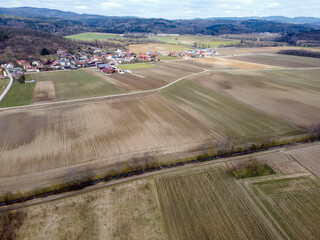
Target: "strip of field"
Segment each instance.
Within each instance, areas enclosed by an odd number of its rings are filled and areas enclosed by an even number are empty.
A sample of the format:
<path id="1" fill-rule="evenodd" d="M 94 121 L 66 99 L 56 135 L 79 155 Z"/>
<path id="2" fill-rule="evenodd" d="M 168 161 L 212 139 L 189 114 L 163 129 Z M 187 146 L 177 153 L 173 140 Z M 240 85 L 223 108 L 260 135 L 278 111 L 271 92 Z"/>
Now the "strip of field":
<path id="1" fill-rule="evenodd" d="M 226 136 L 233 137 L 237 139 L 251 139 L 257 137 L 291 136 L 305 132 L 298 127 L 277 119 L 254 109 L 246 105 L 236 101 L 231 98 L 222 95 L 214 91 L 209 90 L 190 81 L 184 81 L 186 82 L 181 82 L 163 91 L 162 94 L 176 103 L 183 109 L 220 132 Z"/>
<path id="2" fill-rule="evenodd" d="M 203 63 L 215 65 L 218 65 L 220 69 L 221 68 L 230 68 L 249 69 L 268 69 L 272 68 L 273 69 L 277 67 L 268 66 L 268 65 L 251 62 L 247 62 L 239 61 L 234 59 L 217 57 L 213 57 L 211 58 L 203 58 L 195 59 L 192 61 L 197 61 Z"/>
<path id="3" fill-rule="evenodd" d="M 54 101 L 55 99 L 55 87 L 53 81 L 40 81 L 42 82 L 37 82 L 34 90 L 33 99 L 33 103 L 46 102 Z"/>
<path id="4" fill-rule="evenodd" d="M 267 55 L 259 55 L 243 56 L 239 56 L 233 57 L 233 59 L 245 62 L 249 62 L 258 64 L 262 64 L 279 67 L 290 68 L 305 68 L 320 67 L 320 59 L 305 57 L 293 56 L 278 54 L 271 54 Z"/>
<path id="5" fill-rule="evenodd" d="M 19 84 L 21 83 L 17 83 L 12 85 L 9 91 L 5 96 L 0 103 L 0 107 L 6 107 L 19 106 L 31 104 L 32 100 L 33 92 L 35 85 L 35 83 L 27 83 Z"/>
<path id="6" fill-rule="evenodd" d="M 195 48 L 191 46 L 190 46 L 174 44 L 162 44 L 151 43 L 147 44 L 135 44 L 129 45 L 129 48 L 132 52 L 137 53 L 144 53 L 150 51 L 159 52 L 178 51 L 185 51 Z"/>
<path id="7" fill-rule="evenodd" d="M 91 97 L 123 93 L 124 91 L 118 87 L 84 70 L 77 70 L 71 71 L 58 71 L 38 73 L 32 74 L 31 78 L 37 81 L 50 81 L 54 82 L 56 99 L 57 101 L 74 99 Z M 48 95 L 51 93 L 47 93 Z"/>
<path id="8" fill-rule="evenodd" d="M 162 61 L 163 60 L 167 61 L 170 60 L 176 60 L 180 58 L 176 57 L 168 56 L 164 55 L 161 55 L 157 58 Z"/>
<path id="9" fill-rule="evenodd" d="M 238 44 L 240 44 L 240 40 L 227 40 L 227 41 L 222 40 L 218 41 L 220 40 L 217 40 L 213 41 L 202 41 L 197 43 L 198 46 L 201 47 L 203 46 L 207 48 L 214 48 L 219 47 L 230 46 Z"/>
<path id="10" fill-rule="evenodd" d="M 86 239 L 165 239 L 165 232 L 163 229 L 160 210 L 156 192 L 153 181 L 145 179 L 138 181 L 124 184 L 78 196 L 54 202 L 26 208 L 16 213 L 0 213 L 0 236 L 4 237 L 4 234 L 14 233 L 20 239 L 53 239 L 51 240 L 65 239 L 73 240 Z M 18 222 L 15 226 L 9 224 L 14 222 Z"/>
<path id="11" fill-rule="evenodd" d="M 236 181 L 225 165 L 216 165 L 201 171 L 187 172 L 166 176 L 159 177 L 157 180 L 157 188 L 162 212 L 169 239 L 258 239 L 277 239 L 281 238 L 273 227 L 257 206 L 250 200 L 241 187 Z"/>
<path id="12" fill-rule="evenodd" d="M 139 69 L 144 68 L 154 68 L 155 66 L 154 64 L 142 63 L 135 63 L 133 64 L 123 64 L 118 66 L 120 69 L 127 70 Z"/>
<path id="13" fill-rule="evenodd" d="M 2 93 L 8 84 L 9 82 L 9 78 L 0 78 L 0 95 Z"/>
<path id="14" fill-rule="evenodd" d="M 106 169 L 111 166 L 115 166 L 129 160 L 146 156 L 153 156 L 158 157 L 166 155 L 183 153 L 199 149 L 207 142 L 225 141 L 219 134 L 207 128 L 173 104 L 167 101 L 162 96 L 148 95 L 134 98 L 122 98 L 94 101 L 86 103 L 73 103 L 61 105 L 42 106 L 19 110 L 4 111 L 0 113 L 0 192 L 4 193 L 8 190 L 23 188 L 32 183 L 40 185 L 51 178 L 46 174 L 40 176 L 44 182 L 38 180 L 37 173 L 51 169 L 60 172 L 65 168 L 81 167 L 83 169 L 87 166 L 91 168 L 94 174 L 96 170 Z M 19 176 L 23 175 L 23 181 L 13 188 L 11 176 Z M 70 173 L 66 173 L 66 178 L 71 176 L 78 171 L 69 169 Z M 15 178 L 17 184 L 19 179 Z"/>
<path id="15" fill-rule="evenodd" d="M 304 177 L 287 178 L 274 180 L 270 180 L 253 183 L 252 186 L 254 194 L 258 197 L 262 204 L 273 217 L 289 238 L 290 239 L 320 239 L 320 200 L 319 202 L 320 194 L 320 185 L 319 180 L 314 177 L 308 176 L 302 176 Z"/>
<path id="16" fill-rule="evenodd" d="M 130 86 L 135 90 L 148 90 L 158 88 L 163 86 L 167 84 L 167 82 L 160 80 L 152 78 L 147 77 L 141 74 L 136 74 L 136 70 L 132 73 L 120 74 L 116 74 L 109 77 L 113 79 L 114 79 L 118 82 L 125 83 L 125 84 Z M 145 74 L 145 71 L 141 72 Z"/>
<path id="17" fill-rule="evenodd" d="M 199 83 L 206 88 L 218 91 L 228 96 L 236 99 L 265 112 L 302 127 L 307 128 L 314 124 L 320 123 L 320 82 L 318 77 L 320 73 L 319 69 L 311 70 L 302 69 L 300 70 L 283 70 L 243 71 L 225 71 L 209 72 L 202 75 L 201 78 L 195 77 L 191 78 L 192 81 Z"/>

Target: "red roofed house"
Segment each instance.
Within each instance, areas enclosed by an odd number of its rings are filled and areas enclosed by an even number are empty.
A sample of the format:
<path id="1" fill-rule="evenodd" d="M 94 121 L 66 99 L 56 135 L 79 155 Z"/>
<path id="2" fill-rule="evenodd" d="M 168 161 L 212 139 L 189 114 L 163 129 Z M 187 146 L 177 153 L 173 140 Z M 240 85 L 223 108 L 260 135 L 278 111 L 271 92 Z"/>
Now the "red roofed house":
<path id="1" fill-rule="evenodd" d="M 111 67 L 106 67 L 100 70 L 103 72 L 109 74 L 113 73 L 117 73 L 118 71 L 115 69 Z"/>

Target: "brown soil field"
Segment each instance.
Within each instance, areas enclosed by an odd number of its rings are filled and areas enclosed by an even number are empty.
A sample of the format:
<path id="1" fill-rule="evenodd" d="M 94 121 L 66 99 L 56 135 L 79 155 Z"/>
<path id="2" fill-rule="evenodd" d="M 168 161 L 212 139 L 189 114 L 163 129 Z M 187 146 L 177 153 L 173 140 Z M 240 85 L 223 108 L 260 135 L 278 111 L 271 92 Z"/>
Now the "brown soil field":
<path id="1" fill-rule="evenodd" d="M 309 148 L 297 149 L 286 152 L 286 153 L 298 162 L 312 173 L 319 178 L 320 178 L 320 145 L 319 143 L 316 147 L 312 146 L 308 147 Z"/>
<path id="2" fill-rule="evenodd" d="M 320 83 L 317 79 L 320 73 L 320 70 L 300 70 L 250 71 L 221 71 L 206 73 L 201 76 L 201 78 L 195 77 L 189 79 L 207 88 L 212 89 L 243 102 L 249 105 L 287 121 L 302 127 L 307 128 L 315 124 L 319 123 L 320 117 Z"/>
<path id="3" fill-rule="evenodd" d="M 37 82 L 35 87 L 34 90 L 33 99 L 33 103 L 46 102 L 55 101 L 55 89 L 54 82 L 52 81 L 43 81 L 41 82 Z"/>
<path id="4" fill-rule="evenodd" d="M 273 69 L 277 67 L 267 66 L 269 65 L 255 63 L 247 62 L 240 61 L 228 58 L 214 57 L 210 58 L 202 58 L 192 60 L 195 61 L 202 63 L 206 63 L 209 64 L 218 65 L 224 68 L 230 68 L 249 69 Z"/>
<path id="5" fill-rule="evenodd" d="M 320 60 L 315 58 L 303 57 L 277 54 L 259 55 L 261 54 L 257 55 L 245 56 L 236 56 L 231 59 L 233 59 L 247 63 L 248 62 L 259 64 L 265 64 L 271 66 L 286 68 L 305 68 L 320 67 Z"/>
<path id="6" fill-rule="evenodd" d="M 4 192 L 10 189 L 18 189 L 30 186 L 36 181 L 38 185 L 44 184 L 38 178 L 50 181 L 50 176 L 43 171 L 55 170 L 68 177 L 86 170 L 102 170 L 129 160 L 133 158 L 143 157 L 147 155 L 160 157 L 161 156 L 191 151 L 201 148 L 205 142 L 224 141 L 219 134 L 208 128 L 183 111 L 175 105 L 158 95 L 146 95 L 139 97 L 127 97 L 104 100 L 63 104 L 55 104 L 48 106 L 41 106 L 0 112 L 0 192 Z M 58 175 L 61 181 L 61 174 L 51 172 L 52 176 Z M 12 184 L 19 184 L 13 188 Z M 11 179 L 15 176 L 15 182 Z"/>
<path id="7" fill-rule="evenodd" d="M 285 46 L 281 47 L 267 47 L 249 48 L 231 48 L 233 47 L 225 48 L 221 48 L 217 49 L 218 53 L 222 55 L 233 55 L 235 54 L 240 55 L 244 54 L 267 53 L 276 53 L 281 50 L 297 49 L 297 47 L 290 47 Z"/>

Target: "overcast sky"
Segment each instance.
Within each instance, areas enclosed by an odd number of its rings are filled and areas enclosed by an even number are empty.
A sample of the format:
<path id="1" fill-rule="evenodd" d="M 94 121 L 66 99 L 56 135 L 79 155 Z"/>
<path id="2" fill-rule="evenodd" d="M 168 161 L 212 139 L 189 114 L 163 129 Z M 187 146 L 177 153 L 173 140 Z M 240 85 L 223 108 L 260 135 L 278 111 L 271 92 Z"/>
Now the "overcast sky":
<path id="1" fill-rule="evenodd" d="M 157 17 L 170 19 L 220 17 L 227 17 L 262 16 L 278 16 L 280 15 L 290 17 L 302 16 L 315 17 L 320 17 L 320 4 L 319 0 L 183 0 L 94 0 L 72 0 L 74 1 L 63 0 L 0 0 L 0 7 L 17 7 L 26 6 L 43 8 L 49 8 L 80 13 L 86 13 L 110 16 L 124 16 Z"/>

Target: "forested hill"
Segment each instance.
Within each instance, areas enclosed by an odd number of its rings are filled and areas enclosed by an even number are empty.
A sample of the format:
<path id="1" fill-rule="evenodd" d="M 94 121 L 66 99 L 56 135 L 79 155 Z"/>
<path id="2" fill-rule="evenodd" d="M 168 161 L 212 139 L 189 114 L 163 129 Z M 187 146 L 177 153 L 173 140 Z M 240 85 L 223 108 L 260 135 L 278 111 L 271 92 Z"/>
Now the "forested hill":
<path id="1" fill-rule="evenodd" d="M 61 48 L 66 49 L 72 52 L 74 50 L 80 47 L 80 44 L 65 38 L 48 33 L 44 32 L 27 29 L 7 27 L 0 26 L 0 64 L 5 63 L 11 61 L 15 61 L 19 59 L 32 60 L 40 58 L 42 48 L 46 48 L 50 53 L 56 53 L 57 49 Z"/>
<path id="2" fill-rule="evenodd" d="M 109 17 L 96 15 L 78 14 L 70 12 L 65 12 L 57 10 L 32 8 L 0 8 L 0 25 L 27 28 L 48 32 L 59 35 L 65 35 L 74 34 L 87 31 L 98 32 L 123 33 L 133 32 L 146 33 L 160 33 L 183 34 L 205 34 L 209 35 L 230 34 L 255 33 L 263 32 L 278 33 L 284 34 L 308 31 L 314 28 L 304 25 L 293 24 L 262 20 L 251 19 L 243 20 L 213 19 L 170 20 L 155 18 L 121 17 Z"/>

